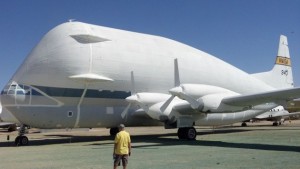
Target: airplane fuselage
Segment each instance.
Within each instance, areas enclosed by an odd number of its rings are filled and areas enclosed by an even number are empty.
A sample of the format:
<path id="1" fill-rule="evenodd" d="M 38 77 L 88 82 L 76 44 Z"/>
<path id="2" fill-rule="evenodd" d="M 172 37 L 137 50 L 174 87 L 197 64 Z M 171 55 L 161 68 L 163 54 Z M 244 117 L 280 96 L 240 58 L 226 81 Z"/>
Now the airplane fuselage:
<path id="1" fill-rule="evenodd" d="M 177 58 L 182 83 L 213 85 L 227 89 L 238 94 L 248 94 L 273 90 L 274 88 L 233 66 L 211 55 L 181 43 L 162 37 L 132 32 L 75 22 L 70 22 L 58 26 L 47 33 L 29 55 L 8 84 L 1 93 L 1 102 L 21 123 L 40 128 L 114 127 L 121 123 L 131 126 L 163 125 L 161 121 L 154 120 L 144 114 L 137 114 L 136 110 L 141 108 L 137 105 L 131 106 L 127 117 L 123 118 L 121 114 L 129 103 L 124 99 L 132 94 L 132 85 L 130 77 L 131 72 L 134 72 L 134 85 L 136 92 L 162 93 L 167 94 L 174 85 L 174 75 L 173 61 Z M 277 106 L 272 104 L 260 108 L 236 112 L 216 113 L 205 113 L 195 115 L 196 125 L 218 125 L 229 124 L 249 119 Z"/>

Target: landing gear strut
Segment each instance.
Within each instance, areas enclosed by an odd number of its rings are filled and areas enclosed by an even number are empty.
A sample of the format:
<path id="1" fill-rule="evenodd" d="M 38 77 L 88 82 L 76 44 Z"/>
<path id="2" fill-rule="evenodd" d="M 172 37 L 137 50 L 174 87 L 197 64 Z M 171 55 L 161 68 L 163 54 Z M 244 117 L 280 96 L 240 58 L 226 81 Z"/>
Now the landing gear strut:
<path id="1" fill-rule="evenodd" d="M 194 127 L 188 127 L 184 128 L 179 128 L 177 134 L 178 134 L 178 138 L 180 139 L 195 140 L 197 135 L 197 133 Z"/>
<path id="2" fill-rule="evenodd" d="M 28 129 L 28 126 L 22 124 L 20 127 L 18 135 L 15 140 L 15 145 L 18 146 L 24 145 L 28 145 L 29 142 L 28 137 L 25 136 L 26 130 L 27 127 Z"/>

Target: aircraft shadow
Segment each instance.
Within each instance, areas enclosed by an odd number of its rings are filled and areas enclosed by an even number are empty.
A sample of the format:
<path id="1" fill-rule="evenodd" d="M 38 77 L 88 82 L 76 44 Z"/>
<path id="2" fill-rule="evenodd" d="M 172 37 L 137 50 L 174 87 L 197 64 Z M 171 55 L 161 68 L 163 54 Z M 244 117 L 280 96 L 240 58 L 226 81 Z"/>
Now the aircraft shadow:
<path id="1" fill-rule="evenodd" d="M 25 146 L 39 146 L 50 145 L 61 144 L 72 143 L 91 142 L 97 141 L 101 140 L 101 136 L 82 136 L 64 135 L 44 135 L 42 139 L 36 140 L 29 140 L 29 144 Z M 15 146 L 14 141 L 15 140 L 11 140 L 8 142 L 6 141 L 0 142 L 0 147 L 8 147 Z M 111 139 L 113 139 L 112 136 Z"/>
<path id="2" fill-rule="evenodd" d="M 160 137 L 155 139 L 151 137 L 149 138 L 146 136 L 142 137 L 144 138 L 139 137 L 133 138 L 135 142 L 136 143 L 140 142 L 144 142 L 148 140 L 150 140 L 151 144 L 143 145 L 134 145 L 133 148 L 152 148 L 162 146 L 178 146 L 182 145 L 197 146 L 215 147 L 230 148 L 249 149 L 258 150 L 279 151 L 300 152 L 300 146 L 279 145 L 264 144 L 252 143 L 237 143 L 220 141 L 204 140 L 196 140 L 192 141 L 184 140 L 180 140 L 173 138 L 162 138 Z"/>
<path id="3" fill-rule="evenodd" d="M 29 145 L 26 146 L 38 146 L 51 145 L 58 144 L 75 143 L 86 142 L 105 141 L 114 140 L 114 137 L 110 136 L 81 136 L 69 134 L 47 134 L 41 137 L 44 137 L 41 139 L 30 139 L 29 141 Z M 146 136 L 142 135 L 132 135 L 131 138 L 133 139 L 137 138 L 137 140 L 141 140 L 141 142 L 149 141 L 152 142 L 161 137 L 166 137 L 171 136 L 176 138 L 177 141 L 177 133 L 169 133 L 167 134 L 151 134 Z M 237 132 L 243 132 L 248 130 L 240 130 L 236 129 L 234 130 L 221 130 L 207 131 L 203 131 L 196 133 L 200 136 L 197 137 L 201 137 L 201 135 L 212 134 L 232 133 Z M 6 147 L 15 146 L 14 143 L 14 137 L 9 140 L 10 141 L 0 140 L 0 147 Z M 93 145 L 103 145 L 107 143 L 105 143 L 96 143 Z M 113 144 L 113 142 L 109 143 L 106 144 Z M 144 141 L 143 138 L 147 138 Z"/>
<path id="4" fill-rule="evenodd" d="M 263 144 L 253 143 L 236 143 L 220 141 L 204 140 L 195 140 L 191 141 L 185 140 L 179 140 L 177 137 L 177 133 L 169 133 L 165 134 L 161 134 L 141 135 L 132 135 L 131 137 L 133 144 L 133 148 L 157 148 L 161 146 L 181 146 L 179 145 L 202 146 L 216 147 L 229 148 L 252 149 L 259 150 L 286 151 L 295 152 L 300 152 L 300 146 L 278 145 Z M 71 143 L 94 142 L 85 146 L 94 146 L 109 145 L 113 145 L 114 137 L 110 136 L 79 136 L 59 134 L 49 135 L 42 136 L 46 138 L 39 140 L 30 140 L 29 146 L 39 146 L 61 144 Z M 198 138 L 201 139 L 201 135 L 218 134 L 234 133 L 251 131 L 252 130 L 238 129 L 229 129 L 223 130 L 217 129 L 219 130 L 204 131 L 198 132 Z M 8 142 L 0 142 L 0 147 L 10 147 L 15 146 L 13 141 Z M 110 141 L 108 142 L 102 142 L 104 141 Z M 100 149 L 100 147 L 94 149 Z"/>

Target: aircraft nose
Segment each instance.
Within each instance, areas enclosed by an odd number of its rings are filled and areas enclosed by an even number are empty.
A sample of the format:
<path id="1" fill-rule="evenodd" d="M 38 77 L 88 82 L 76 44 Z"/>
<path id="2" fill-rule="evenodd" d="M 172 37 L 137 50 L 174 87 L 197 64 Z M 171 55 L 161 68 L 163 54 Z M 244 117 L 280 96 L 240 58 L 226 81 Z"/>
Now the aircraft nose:
<path id="1" fill-rule="evenodd" d="M 1 101 L 3 105 L 10 105 L 18 103 L 23 103 L 26 98 L 26 92 L 24 88 L 24 86 L 19 86 L 16 82 L 12 82 L 7 84 L 1 93 Z"/>

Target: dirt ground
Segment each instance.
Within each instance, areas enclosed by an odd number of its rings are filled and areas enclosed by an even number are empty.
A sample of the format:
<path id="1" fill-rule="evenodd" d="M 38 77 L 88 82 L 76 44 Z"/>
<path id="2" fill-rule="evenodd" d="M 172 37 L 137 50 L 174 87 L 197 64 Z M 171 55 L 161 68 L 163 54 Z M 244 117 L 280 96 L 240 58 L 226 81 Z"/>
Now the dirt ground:
<path id="1" fill-rule="evenodd" d="M 196 169 L 201 168 L 208 169 L 223 168 L 221 169 L 248 168 L 260 168 L 273 169 L 281 168 L 298 169 L 300 165 L 299 157 L 300 153 L 300 120 L 295 120 L 290 123 L 287 120 L 282 126 L 272 126 L 272 122 L 262 122 L 248 123 L 248 127 L 240 127 L 240 123 L 228 126 L 208 127 L 196 127 L 198 133 L 197 140 L 193 141 L 180 140 L 177 138 L 176 129 L 169 129 L 167 130 L 162 127 L 147 127 L 125 128 L 131 135 L 133 150 L 132 155 L 129 159 L 129 163 L 128 168 L 133 169 L 147 168 L 160 169 L 166 168 L 179 169 Z M 39 129 L 30 129 L 27 135 L 30 141 L 28 146 L 16 147 L 13 142 L 18 132 L 7 133 L 4 129 L 0 133 L 0 168 L 11 169 L 19 168 L 26 169 L 50 169 L 54 168 L 67 169 L 101 169 L 112 168 L 113 137 L 109 136 L 109 130 L 104 128 L 95 129 L 65 130 L 43 131 L 41 134 Z"/>

